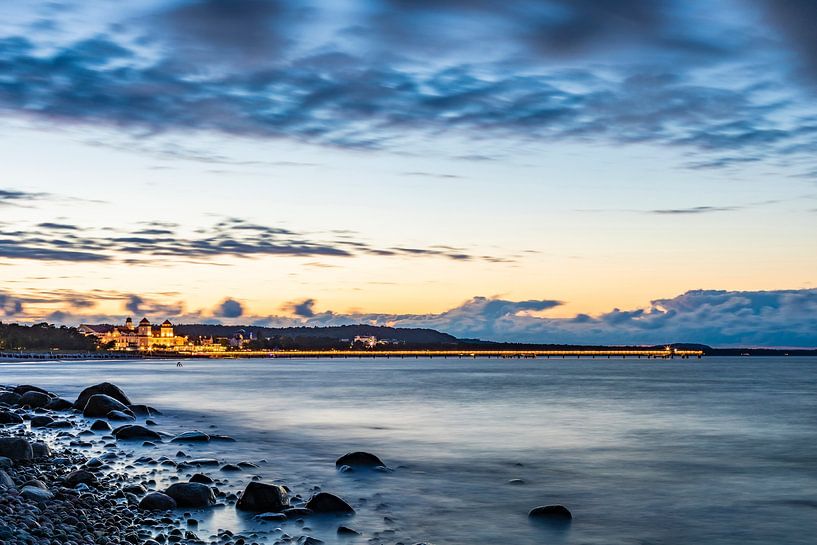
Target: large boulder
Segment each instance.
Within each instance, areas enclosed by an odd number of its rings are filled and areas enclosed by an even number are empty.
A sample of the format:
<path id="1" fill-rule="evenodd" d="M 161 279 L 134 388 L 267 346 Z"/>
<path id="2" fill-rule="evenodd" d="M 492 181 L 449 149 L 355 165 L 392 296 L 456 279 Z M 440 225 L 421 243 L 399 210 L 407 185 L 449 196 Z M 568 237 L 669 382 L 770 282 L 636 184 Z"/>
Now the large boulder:
<path id="1" fill-rule="evenodd" d="M 572 514 L 567 508 L 561 505 L 547 505 L 533 508 L 529 513 L 529 517 L 534 519 L 565 522 L 572 520 Z"/>
<path id="2" fill-rule="evenodd" d="M 142 498 L 137 506 L 141 510 L 150 510 L 163 511 L 177 508 L 177 502 L 171 497 L 166 494 L 159 492 L 151 492 Z"/>
<path id="3" fill-rule="evenodd" d="M 140 404 L 134 405 L 129 405 L 129 409 L 133 412 L 134 415 L 141 417 L 149 417 L 161 415 L 162 413 L 154 408 L 146 405 Z"/>
<path id="4" fill-rule="evenodd" d="M 24 422 L 23 418 L 19 415 L 13 412 L 0 410 L 0 425 L 12 425 L 21 424 Z"/>
<path id="5" fill-rule="evenodd" d="M 31 390 L 22 394 L 18 404 L 22 406 L 28 406 L 32 408 L 36 408 L 45 407 L 51 401 L 51 397 L 47 393 Z"/>
<path id="6" fill-rule="evenodd" d="M 316 513 L 339 514 L 350 514 L 355 512 L 353 508 L 345 501 L 339 497 L 327 492 L 320 492 L 311 497 L 305 507 Z"/>
<path id="7" fill-rule="evenodd" d="M 126 406 L 133 404 L 130 400 L 119 387 L 107 382 L 103 382 L 89 387 L 83 390 L 79 395 L 74 404 L 74 408 L 81 410 L 83 410 L 88 401 L 93 395 L 102 394 L 106 395 L 115 399 Z"/>
<path id="8" fill-rule="evenodd" d="M 139 425 L 123 425 L 113 430 L 113 434 L 117 440 L 161 440 L 161 436 L 156 432 L 154 431 Z"/>
<path id="9" fill-rule="evenodd" d="M 89 398 L 83 410 L 83 415 L 87 417 L 104 417 L 113 411 L 119 411 L 126 414 L 131 413 L 127 406 L 112 397 L 105 394 L 95 394 Z"/>
<path id="10" fill-rule="evenodd" d="M 286 491 L 282 486 L 254 481 L 248 484 L 237 503 L 236 508 L 240 510 L 255 512 L 279 512 L 289 507 L 289 499 Z"/>
<path id="11" fill-rule="evenodd" d="M 13 405 L 17 405 L 22 396 L 19 394 L 12 391 L 0 391 L 0 403 L 6 404 L 10 406 Z"/>
<path id="12" fill-rule="evenodd" d="M 30 501 L 37 502 L 41 502 L 49 500 L 53 498 L 53 493 L 47 490 L 34 486 L 24 486 L 21 491 L 21 496 L 26 499 Z"/>
<path id="13" fill-rule="evenodd" d="M 213 491 L 209 486 L 199 483 L 189 483 L 175 483 L 166 489 L 164 493 L 176 501 L 178 507 L 204 508 L 214 505 L 216 501 Z"/>
<path id="14" fill-rule="evenodd" d="M 28 440 L 20 437 L 5 437 L 0 439 L 0 455 L 15 460 L 29 460 L 33 458 L 32 447 Z"/>
<path id="15" fill-rule="evenodd" d="M 110 431 L 111 427 L 109 423 L 103 420 L 95 420 L 90 427 L 91 430 L 96 431 Z"/>
<path id="16" fill-rule="evenodd" d="M 67 411 L 73 407 L 73 403 L 63 398 L 56 397 L 50 400 L 48 404 L 44 408 L 54 411 Z"/>
<path id="17" fill-rule="evenodd" d="M 373 468 L 381 466 L 385 467 L 385 464 L 376 455 L 366 452 L 358 451 L 360 452 L 350 452 L 340 457 L 336 462 L 336 467 L 348 466 L 355 468 Z"/>

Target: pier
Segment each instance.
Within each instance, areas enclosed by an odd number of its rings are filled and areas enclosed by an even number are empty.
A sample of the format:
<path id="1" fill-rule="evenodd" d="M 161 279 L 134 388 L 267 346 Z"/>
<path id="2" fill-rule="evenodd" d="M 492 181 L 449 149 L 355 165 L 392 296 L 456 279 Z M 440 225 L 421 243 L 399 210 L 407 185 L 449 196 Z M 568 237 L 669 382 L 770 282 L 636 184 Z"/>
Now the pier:
<path id="1" fill-rule="evenodd" d="M 683 350 L 671 348 L 664 349 L 578 350 L 405 350 L 315 350 L 269 351 L 201 352 L 182 352 L 175 354 L 184 357 L 217 358 L 283 358 L 287 359 L 302 358 L 450 358 L 499 358 L 504 359 L 565 358 L 608 358 L 684 359 L 695 358 L 699 359 L 705 354 L 700 350 Z M 166 355 L 153 353 L 153 357 Z"/>

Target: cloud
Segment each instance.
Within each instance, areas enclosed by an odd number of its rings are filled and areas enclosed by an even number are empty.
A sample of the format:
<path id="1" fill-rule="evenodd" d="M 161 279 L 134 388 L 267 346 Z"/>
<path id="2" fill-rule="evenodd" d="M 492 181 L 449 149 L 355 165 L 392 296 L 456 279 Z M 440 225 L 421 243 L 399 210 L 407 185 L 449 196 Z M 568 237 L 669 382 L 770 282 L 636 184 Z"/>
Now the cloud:
<path id="1" fill-rule="evenodd" d="M 719 346 L 764 346 L 817 347 L 817 289 L 751 291 L 693 290 L 672 298 L 656 299 L 647 307 L 625 310 L 616 308 L 596 316 L 581 314 L 566 318 L 548 317 L 546 311 L 560 305 L 560 301 L 548 300 L 511 301 L 497 298 L 475 297 L 459 306 L 438 314 L 396 314 L 336 313 L 329 311 L 306 317 L 290 318 L 275 316 L 256 319 L 255 324 L 283 327 L 289 325 L 336 325 L 360 323 L 401 327 L 428 327 L 460 337 L 513 342 L 586 344 L 659 344 L 677 342 L 693 342 Z"/>
<path id="2" fill-rule="evenodd" d="M 813 23 L 817 18 L 817 4 L 811 0 L 758 0 L 770 17 L 770 21 L 778 28 L 781 39 L 788 43 L 796 53 L 800 63 L 799 67 L 813 82 L 817 82 L 817 35 L 814 31 Z"/>
<path id="3" fill-rule="evenodd" d="M 351 257 L 363 255 L 402 257 L 442 257 L 460 261 L 481 260 L 492 262 L 508 261 L 506 257 L 482 255 L 462 249 L 439 246 L 425 248 L 405 247 L 375 247 L 366 242 L 345 237 L 334 240 L 322 240 L 286 229 L 253 223 L 239 218 L 227 218 L 207 227 L 196 230 L 193 234 L 185 233 L 177 224 L 145 225 L 129 231 L 118 227 L 100 230 L 84 229 L 78 226 L 49 222 L 41 223 L 30 229 L 9 229 L 0 224 L 0 257 L 46 261 L 79 262 L 123 262 L 131 264 L 148 264 L 165 262 L 170 259 L 205 262 L 224 257 L 245 258 L 268 256 L 312 257 Z"/>
<path id="4" fill-rule="evenodd" d="M 0 206 L 27 206 L 30 202 L 40 200 L 49 196 L 47 193 L 34 192 L 6 189 L 0 189 Z"/>
<path id="5" fill-rule="evenodd" d="M 314 306 L 316 301 L 314 299 L 310 298 L 299 303 L 295 302 L 288 303 L 282 308 L 298 317 L 305 318 L 311 318 L 315 316 Z"/>
<path id="6" fill-rule="evenodd" d="M 62 125 L 87 125 L 118 129 L 147 141 L 147 137 L 193 131 L 302 142 L 357 149 L 405 149 L 406 144 L 445 134 L 468 139 L 536 143 L 559 142 L 648 143 L 676 147 L 695 154 L 692 168 L 719 168 L 789 156 L 804 159 L 803 172 L 813 171 L 817 129 L 806 113 L 811 104 L 798 93 L 781 85 L 780 71 L 770 70 L 780 54 L 748 21 L 748 14 L 713 9 L 709 22 L 702 22 L 696 10 L 682 1 L 526 0 L 492 2 L 372 0 L 355 7 L 257 0 L 160 3 L 132 28 L 143 39 L 135 43 L 101 32 L 93 37 L 46 48 L 33 33 L 0 39 L 0 107 L 11 114 Z M 231 159 L 187 150 L 139 146 L 148 153 L 226 163 Z M 486 59 L 486 39 L 499 51 L 496 59 Z M 780 18 L 796 20 L 796 11 L 779 8 Z M 733 76 L 742 71 L 761 75 L 750 77 Z"/>
<path id="7" fill-rule="evenodd" d="M 227 298 L 212 312 L 185 312 L 182 303 L 165 303 L 166 295 L 137 296 L 114 292 L 60 292 L 14 294 L 0 291 L 0 314 L 10 319 L 34 322 L 53 317 L 54 321 L 71 325 L 82 323 L 120 323 L 123 317 L 88 312 L 93 306 L 86 303 L 113 300 L 149 316 L 171 318 L 177 323 L 214 323 L 221 320 L 235 324 L 276 327 L 366 324 L 410 328 L 431 328 L 463 338 L 513 342 L 579 344 L 631 344 L 654 345 L 678 342 L 702 343 L 717 346 L 817 347 L 817 288 L 761 291 L 692 290 L 675 297 L 656 299 L 645 307 L 626 309 L 615 308 L 597 315 L 580 314 L 570 317 L 550 317 L 547 312 L 562 305 L 561 301 L 550 299 L 515 301 L 494 297 L 476 297 L 441 313 L 409 314 L 315 311 L 316 300 L 311 298 L 286 304 L 283 308 L 287 315 L 250 316 L 238 301 Z"/>
<path id="8" fill-rule="evenodd" d="M 227 298 L 218 306 L 214 314 L 219 317 L 232 318 L 238 318 L 244 314 L 244 310 L 241 303 L 231 298 Z"/>

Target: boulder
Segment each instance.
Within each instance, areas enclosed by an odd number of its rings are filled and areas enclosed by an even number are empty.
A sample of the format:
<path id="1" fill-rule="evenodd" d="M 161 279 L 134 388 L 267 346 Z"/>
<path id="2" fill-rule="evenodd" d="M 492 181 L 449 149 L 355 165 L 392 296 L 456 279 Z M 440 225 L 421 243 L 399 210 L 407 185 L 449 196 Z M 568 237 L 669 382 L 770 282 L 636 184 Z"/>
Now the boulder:
<path id="1" fill-rule="evenodd" d="M 5 456 L 0 456 L 0 468 L 10 468 L 14 465 L 11 459 Z"/>
<path id="2" fill-rule="evenodd" d="M 48 392 L 42 388 L 30 385 L 19 385 L 14 388 L 14 392 L 22 396 L 26 393 L 31 392 L 36 392 L 44 394 L 48 394 Z"/>
<path id="3" fill-rule="evenodd" d="M 106 418 L 112 421 L 132 421 L 136 419 L 134 417 L 119 410 L 114 410 L 107 413 Z"/>
<path id="4" fill-rule="evenodd" d="M 65 399 L 61 398 L 52 398 L 49 402 L 44 408 L 54 411 L 65 411 L 69 410 L 73 407 L 73 403 Z"/>
<path id="5" fill-rule="evenodd" d="M 197 508 L 208 507 L 214 505 L 216 501 L 213 491 L 209 486 L 199 483 L 189 483 L 176 483 L 172 485 L 165 490 L 165 494 L 169 496 L 176 501 L 178 507 L 186 507 Z"/>
<path id="6" fill-rule="evenodd" d="M 161 492 L 151 492 L 142 498 L 137 506 L 141 510 L 154 510 L 163 511 L 177 508 L 177 502 L 171 497 Z"/>
<path id="7" fill-rule="evenodd" d="M 69 488 L 73 488 L 82 483 L 82 484 L 91 485 L 97 483 L 97 476 L 87 470 L 77 469 L 67 474 L 63 479 L 63 485 Z"/>
<path id="8" fill-rule="evenodd" d="M 373 468 L 381 466 L 385 467 L 385 465 L 376 455 L 366 452 L 359 451 L 357 452 L 350 452 L 340 457 L 336 462 L 336 467 L 340 467 L 345 465 L 354 468 Z"/>
<path id="9" fill-rule="evenodd" d="M 71 422 L 67 420 L 55 420 L 46 427 L 53 429 L 63 429 L 72 428 L 73 426 Z"/>
<path id="10" fill-rule="evenodd" d="M 37 408 L 44 407 L 51 401 L 51 397 L 47 393 L 31 390 L 22 394 L 18 404 L 21 406 L 28 406 L 32 408 Z"/>
<path id="11" fill-rule="evenodd" d="M 193 482 L 198 483 L 205 484 L 209 485 L 214 483 L 214 480 L 210 477 L 201 473 L 197 473 L 190 477 L 189 482 Z"/>
<path id="12" fill-rule="evenodd" d="M 263 512 L 280 512 L 289 507 L 289 499 L 286 491 L 282 486 L 252 481 L 246 487 L 236 505 L 236 509 L 260 513 Z"/>
<path id="13" fill-rule="evenodd" d="M 0 469 L 0 490 L 7 489 L 15 489 L 14 483 L 10 476 L 3 470 Z"/>
<path id="14" fill-rule="evenodd" d="M 110 431 L 111 427 L 109 423 L 103 420 L 97 420 L 91 425 L 90 429 L 94 431 Z"/>
<path id="15" fill-rule="evenodd" d="M 113 434 L 117 440 L 161 440 L 161 436 L 156 432 L 142 426 L 136 425 L 124 425 L 113 430 Z"/>
<path id="16" fill-rule="evenodd" d="M 149 417 L 161 415 L 161 412 L 152 407 L 146 405 L 140 404 L 134 405 L 129 405 L 129 409 L 131 410 L 134 415 L 141 417 Z"/>
<path id="17" fill-rule="evenodd" d="M 46 443 L 40 442 L 31 442 L 32 454 L 33 458 L 46 458 L 51 456 L 51 451 L 49 447 Z"/>
<path id="18" fill-rule="evenodd" d="M 80 410 L 84 409 L 89 399 L 94 395 L 99 394 L 103 394 L 113 398 L 125 405 L 129 405 L 133 404 L 120 388 L 108 382 L 104 382 L 89 387 L 83 390 L 79 395 L 74 404 L 74 408 Z"/>
<path id="19" fill-rule="evenodd" d="M 0 425 L 14 425 L 21 424 L 24 422 L 23 418 L 19 415 L 13 412 L 0 410 Z"/>
<path id="20" fill-rule="evenodd" d="M 33 416 L 30 421 L 30 425 L 32 428 L 45 427 L 52 423 L 54 421 L 51 417 L 43 415 L 39 415 L 37 416 Z"/>
<path id="21" fill-rule="evenodd" d="M 200 431 L 190 431 L 182 433 L 172 438 L 171 442 L 181 443 L 185 443 L 206 442 L 210 441 L 210 436 Z"/>
<path id="22" fill-rule="evenodd" d="M 4 456 L 13 460 L 29 460 L 33 458 L 32 447 L 28 440 L 18 437 L 7 437 L 3 438 L 0 438 L 0 456 Z"/>
<path id="23" fill-rule="evenodd" d="M 25 499 L 36 502 L 40 502 L 52 499 L 53 495 L 50 491 L 41 489 L 41 488 L 33 486 L 26 486 L 21 490 L 21 494 Z"/>
<path id="24" fill-rule="evenodd" d="M 21 395 L 11 391 L 0 391 L 0 402 L 9 405 L 9 406 L 18 404 L 20 399 L 21 399 Z"/>
<path id="25" fill-rule="evenodd" d="M 557 521 L 568 521 L 572 519 L 572 514 L 567 508 L 561 505 L 549 505 L 545 506 L 539 506 L 534 508 L 529 512 L 528 516 L 535 519 Z"/>
<path id="26" fill-rule="evenodd" d="M 327 513 L 340 514 L 355 513 L 354 509 L 345 501 L 339 497 L 327 492 L 319 492 L 313 496 L 306 504 L 306 508 L 310 509 L 316 513 Z"/>
<path id="27" fill-rule="evenodd" d="M 314 514 L 312 510 L 302 507 L 293 507 L 291 508 L 285 509 L 281 512 L 289 519 L 296 519 L 300 518 Z"/>
<path id="28" fill-rule="evenodd" d="M 126 406 L 114 398 L 104 394 L 95 394 L 89 398 L 83 410 L 83 415 L 87 417 L 104 417 L 112 411 L 120 411 L 127 414 L 131 411 Z"/>
<path id="29" fill-rule="evenodd" d="M 214 466 L 219 465 L 218 459 L 213 458 L 199 458 L 193 459 L 186 462 L 191 466 Z"/>
<path id="30" fill-rule="evenodd" d="M 337 534 L 343 536 L 360 536 L 361 533 L 351 528 L 344 526 L 339 526 L 337 529 Z"/>

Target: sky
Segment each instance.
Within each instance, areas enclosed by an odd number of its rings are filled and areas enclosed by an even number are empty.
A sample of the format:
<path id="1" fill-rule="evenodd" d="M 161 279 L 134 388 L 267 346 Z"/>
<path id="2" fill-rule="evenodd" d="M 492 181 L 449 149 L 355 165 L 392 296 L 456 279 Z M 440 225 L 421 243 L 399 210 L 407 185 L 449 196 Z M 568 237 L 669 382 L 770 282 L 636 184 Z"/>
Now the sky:
<path id="1" fill-rule="evenodd" d="M 626 343 L 702 342 L 715 345 L 817 347 L 817 33 L 817 3 L 807 0 L 616 0 L 378 0 L 302 2 L 271 0 L 148 0 L 136 3 L 34 0 L 3 5 L 0 38 L 0 322 L 119 323 L 126 317 L 262 325 L 367 323 L 434 328 L 463 337 L 525 342 Z"/>

